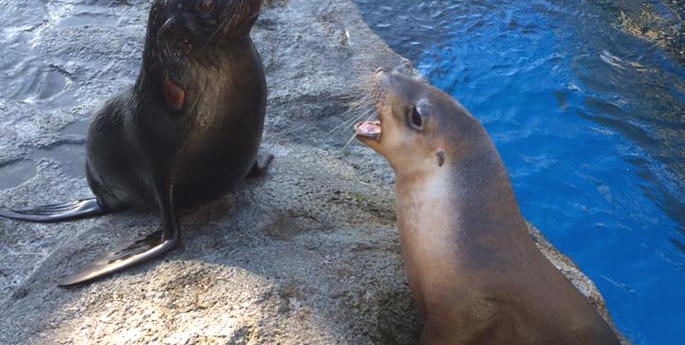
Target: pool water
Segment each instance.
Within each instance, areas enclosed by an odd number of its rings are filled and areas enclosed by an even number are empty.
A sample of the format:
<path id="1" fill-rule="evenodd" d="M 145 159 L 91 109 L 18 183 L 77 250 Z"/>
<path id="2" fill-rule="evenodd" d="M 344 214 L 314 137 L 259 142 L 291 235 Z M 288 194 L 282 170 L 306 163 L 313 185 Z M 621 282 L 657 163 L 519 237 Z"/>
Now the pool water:
<path id="1" fill-rule="evenodd" d="M 685 1 L 544 1 L 445 0 L 435 1 L 399 0 L 356 0 L 368 24 L 399 53 L 411 59 L 432 84 L 449 93 L 466 106 L 486 127 L 507 165 L 522 212 L 561 250 L 572 258 L 597 284 L 619 329 L 636 345 L 684 345 L 685 313 L 685 23 Z"/>

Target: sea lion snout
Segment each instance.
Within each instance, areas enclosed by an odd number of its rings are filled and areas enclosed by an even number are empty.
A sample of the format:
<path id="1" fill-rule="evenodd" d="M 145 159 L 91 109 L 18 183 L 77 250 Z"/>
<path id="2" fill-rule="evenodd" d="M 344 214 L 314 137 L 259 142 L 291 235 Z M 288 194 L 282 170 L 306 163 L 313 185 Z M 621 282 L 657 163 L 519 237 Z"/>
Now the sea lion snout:
<path id="1" fill-rule="evenodd" d="M 372 76 L 368 93 L 368 98 L 376 112 L 379 121 L 366 121 L 355 126 L 355 132 L 357 139 L 385 157 L 397 172 L 420 170 L 432 170 L 443 166 L 448 159 L 450 153 L 445 150 L 442 122 L 443 112 L 447 111 L 441 92 L 420 81 L 388 67 L 379 67 Z"/>
<path id="2" fill-rule="evenodd" d="M 172 0 L 160 3 L 159 7 L 151 9 L 156 12 L 160 12 L 160 16 L 167 16 L 166 20 L 160 23 L 157 31 L 158 37 L 173 41 L 185 41 L 189 40 L 199 47 L 204 47 L 211 42 L 221 42 L 242 37 L 248 34 L 258 17 L 261 9 L 261 0 Z"/>
<path id="3" fill-rule="evenodd" d="M 366 98 L 367 102 L 371 102 L 378 118 L 379 122 L 369 121 L 355 125 L 355 132 L 357 139 L 382 155 L 389 161 L 397 173 L 410 172 L 418 169 L 426 171 L 442 167 L 447 163 L 456 163 L 471 155 L 474 147 L 473 141 L 483 139 L 482 128 L 477 120 L 460 104 L 450 96 L 438 89 L 428 84 L 424 80 L 387 67 L 379 67 L 371 76 Z"/>

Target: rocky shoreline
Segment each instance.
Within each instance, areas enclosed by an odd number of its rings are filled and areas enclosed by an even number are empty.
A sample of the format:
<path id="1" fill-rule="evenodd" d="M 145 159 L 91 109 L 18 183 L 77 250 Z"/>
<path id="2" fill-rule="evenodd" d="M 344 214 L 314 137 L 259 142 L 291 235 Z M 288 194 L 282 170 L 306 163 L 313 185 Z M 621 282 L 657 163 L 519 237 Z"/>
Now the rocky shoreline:
<path id="1" fill-rule="evenodd" d="M 150 232 L 159 224 L 157 214 L 129 212 L 70 223 L 32 224 L 0 220 L 0 311 L 0 344 L 415 344 L 419 328 L 403 270 L 395 223 L 391 170 L 383 160 L 359 144 L 342 147 L 352 134 L 350 128 L 335 128 L 345 121 L 346 95 L 357 76 L 380 65 L 408 65 L 407 61 L 390 50 L 363 22 L 354 4 L 347 0 L 315 1 L 300 0 L 269 1 L 252 34 L 266 66 L 269 93 L 264 148 L 277 156 L 266 178 L 246 182 L 223 199 L 182 213 L 184 236 L 181 246 L 163 258 L 84 287 L 62 290 L 55 285 L 56 279 L 105 252 Z M 0 206 L 42 204 L 90 195 L 81 171 L 85 129 L 89 112 L 108 97 L 132 83 L 137 75 L 149 1 L 21 1 L 12 2 L 0 16 L 9 28 L 1 37 L 6 56 L 19 59 L 28 48 L 35 56 L 25 63 L 43 66 L 37 78 L 60 86 L 59 92 L 48 94 L 28 91 L 0 98 L 0 172 L 16 178 L 16 183 L 0 190 Z M 603 302 L 594 284 L 532 228 L 532 236 L 547 255 L 605 313 Z"/>

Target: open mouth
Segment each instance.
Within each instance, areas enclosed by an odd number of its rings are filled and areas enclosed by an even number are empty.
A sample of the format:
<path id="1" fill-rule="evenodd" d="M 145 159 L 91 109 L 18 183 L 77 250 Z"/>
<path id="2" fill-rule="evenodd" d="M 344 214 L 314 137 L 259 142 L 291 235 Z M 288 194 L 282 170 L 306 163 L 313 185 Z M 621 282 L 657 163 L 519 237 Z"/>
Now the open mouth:
<path id="1" fill-rule="evenodd" d="M 381 121 L 367 121 L 365 122 L 357 123 L 355 126 L 355 135 L 358 137 L 367 138 L 379 141 L 381 136 Z"/>

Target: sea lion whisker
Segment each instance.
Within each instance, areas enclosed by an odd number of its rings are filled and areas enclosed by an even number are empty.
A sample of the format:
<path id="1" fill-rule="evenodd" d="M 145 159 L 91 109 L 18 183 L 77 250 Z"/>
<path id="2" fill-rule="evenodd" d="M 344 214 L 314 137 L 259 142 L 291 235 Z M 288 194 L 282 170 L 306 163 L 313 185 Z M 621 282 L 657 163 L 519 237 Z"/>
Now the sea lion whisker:
<path id="1" fill-rule="evenodd" d="M 334 127 L 327 132 L 327 134 L 331 134 L 336 131 L 344 127 L 346 127 L 353 123 L 358 122 L 356 121 L 364 116 L 358 116 L 354 118 L 353 118 L 350 120 L 346 120 L 339 124 Z"/>
<path id="2" fill-rule="evenodd" d="M 356 138 L 356 133 L 351 136 L 351 137 L 345 144 L 341 149 L 342 150 L 346 149 Z"/>
<path id="3" fill-rule="evenodd" d="M 370 105 L 364 105 L 362 106 L 350 108 L 345 112 L 344 111 L 343 115 L 346 119 L 349 116 L 354 115 L 354 117 L 363 117 L 374 111 L 374 108 Z"/>
<path id="4" fill-rule="evenodd" d="M 261 14 L 261 9 L 257 11 L 253 14 L 246 18 L 248 21 L 253 19 L 257 17 Z"/>
<path id="5" fill-rule="evenodd" d="M 164 36 L 171 27 L 175 24 L 176 20 L 176 17 L 177 16 L 173 15 L 167 19 L 160 27 L 155 39 L 159 40 L 159 38 Z"/>
<path id="6" fill-rule="evenodd" d="M 369 99 L 363 99 L 355 103 L 351 103 L 348 107 L 348 110 L 342 116 L 347 116 L 351 114 L 358 114 L 354 118 L 348 121 L 355 121 L 359 119 L 374 113 L 376 112 L 376 108 L 374 103 Z"/>
<path id="7" fill-rule="evenodd" d="M 237 7 L 234 12 L 236 13 L 240 13 L 240 17 L 235 15 L 231 17 L 232 19 L 230 27 L 233 28 L 238 24 L 238 20 L 244 16 L 248 13 L 249 9 L 245 1 L 239 1 Z"/>
<path id="8" fill-rule="evenodd" d="M 355 113 L 357 113 L 357 115 L 350 119 L 344 121 L 328 131 L 328 135 L 339 129 L 343 127 L 345 127 L 351 124 L 359 121 L 360 119 L 368 116 L 371 117 L 374 115 L 374 109 L 368 109 L 362 112 L 358 112 L 357 110 L 351 111 L 353 110 L 349 110 L 344 113 L 343 112 L 343 117 L 345 117 L 350 114 Z"/>
<path id="9" fill-rule="evenodd" d="M 210 35 L 209 39 L 207 39 L 203 45 L 198 51 L 193 58 L 193 59 L 197 59 L 204 50 L 214 38 L 219 31 L 223 30 L 224 26 L 227 22 L 228 17 L 223 17 L 222 22 L 218 25 L 216 30 Z"/>
<path id="10" fill-rule="evenodd" d="M 348 141 L 342 148 L 342 150 L 343 150 L 352 143 L 357 136 L 357 133 L 354 133 L 352 137 Z M 376 114 L 372 114 L 368 116 L 364 122 L 371 120 L 371 118 Z"/>

